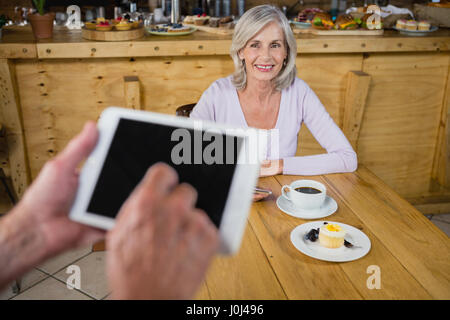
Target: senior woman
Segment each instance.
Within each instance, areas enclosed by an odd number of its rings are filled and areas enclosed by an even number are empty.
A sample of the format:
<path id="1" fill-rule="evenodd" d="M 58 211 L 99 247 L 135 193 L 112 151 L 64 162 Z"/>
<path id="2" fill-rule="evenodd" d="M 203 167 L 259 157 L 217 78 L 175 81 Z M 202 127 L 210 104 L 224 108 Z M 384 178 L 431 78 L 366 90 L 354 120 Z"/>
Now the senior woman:
<path id="1" fill-rule="evenodd" d="M 354 171 L 357 167 L 357 157 L 349 142 L 330 116 L 316 95 L 306 83 L 297 77 L 295 61 L 297 53 L 296 42 L 288 21 L 280 10 L 270 5 L 261 5 L 248 10 L 240 19 L 235 28 L 230 52 L 235 65 L 235 73 L 231 76 L 217 80 L 206 90 L 189 117 L 224 123 L 239 127 L 251 127 L 269 130 L 278 130 L 279 141 L 271 141 L 268 149 L 267 160 L 263 162 L 260 174 L 266 176 L 279 174 L 310 175 Z M 305 123 L 313 135 L 327 153 L 308 156 L 296 156 L 298 135 L 302 123 Z"/>

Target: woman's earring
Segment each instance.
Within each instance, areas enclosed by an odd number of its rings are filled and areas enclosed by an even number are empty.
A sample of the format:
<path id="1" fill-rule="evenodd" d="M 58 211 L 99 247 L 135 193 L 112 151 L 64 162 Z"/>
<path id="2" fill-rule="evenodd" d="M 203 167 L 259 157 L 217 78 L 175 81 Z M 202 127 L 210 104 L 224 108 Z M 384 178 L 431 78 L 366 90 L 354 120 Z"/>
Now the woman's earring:
<path id="1" fill-rule="evenodd" d="M 283 63 L 283 67 L 285 67 L 287 63 L 287 59 L 284 59 Z"/>

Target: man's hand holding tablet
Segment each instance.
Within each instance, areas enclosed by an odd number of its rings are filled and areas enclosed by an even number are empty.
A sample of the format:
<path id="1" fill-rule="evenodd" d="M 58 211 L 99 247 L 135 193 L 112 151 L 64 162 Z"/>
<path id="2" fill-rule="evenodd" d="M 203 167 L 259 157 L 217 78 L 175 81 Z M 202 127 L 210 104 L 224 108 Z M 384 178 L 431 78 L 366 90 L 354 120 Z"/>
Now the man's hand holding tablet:
<path id="1" fill-rule="evenodd" d="M 80 177 L 80 186 L 70 214 L 71 219 L 93 226 L 105 229 L 112 229 L 116 223 L 116 218 L 125 201 L 143 178 L 148 168 L 159 162 L 166 163 L 176 171 L 180 183 L 187 183 L 197 191 L 197 200 L 192 206 L 203 210 L 219 231 L 220 245 L 220 252 L 229 254 L 236 252 L 239 248 L 246 224 L 253 193 L 259 171 L 259 161 L 265 154 L 266 134 L 261 134 L 255 129 L 237 129 L 215 123 L 148 112 L 112 107 L 103 112 L 98 123 L 99 135 L 98 144 L 84 165 Z M 153 197 L 149 192 L 149 200 Z M 134 236 L 131 231 L 128 236 Z"/>
<path id="2" fill-rule="evenodd" d="M 197 198 L 197 192 L 189 184 L 178 184 L 178 176 L 175 170 L 165 164 L 159 163 L 151 167 L 141 182 L 123 205 L 118 215 L 115 227 L 107 235 L 107 260 L 109 284 L 113 290 L 111 298 L 116 299 L 187 299 L 192 298 L 201 282 L 211 259 L 217 250 L 218 242 L 217 228 L 213 224 L 204 211 L 194 208 Z"/>

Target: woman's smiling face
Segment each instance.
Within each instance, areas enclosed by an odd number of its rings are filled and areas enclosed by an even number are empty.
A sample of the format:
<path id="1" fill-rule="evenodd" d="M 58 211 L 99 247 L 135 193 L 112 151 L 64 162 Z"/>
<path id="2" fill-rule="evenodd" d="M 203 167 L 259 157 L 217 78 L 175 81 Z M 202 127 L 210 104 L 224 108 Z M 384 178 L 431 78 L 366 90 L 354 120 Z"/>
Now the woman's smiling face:
<path id="1" fill-rule="evenodd" d="M 245 60 L 246 71 L 247 75 L 247 80 L 270 81 L 275 78 L 283 67 L 283 63 L 287 56 L 287 52 L 284 34 L 282 29 L 277 22 L 270 22 L 265 26 L 252 38 L 248 41 L 244 48 L 239 51 L 239 58 Z"/>

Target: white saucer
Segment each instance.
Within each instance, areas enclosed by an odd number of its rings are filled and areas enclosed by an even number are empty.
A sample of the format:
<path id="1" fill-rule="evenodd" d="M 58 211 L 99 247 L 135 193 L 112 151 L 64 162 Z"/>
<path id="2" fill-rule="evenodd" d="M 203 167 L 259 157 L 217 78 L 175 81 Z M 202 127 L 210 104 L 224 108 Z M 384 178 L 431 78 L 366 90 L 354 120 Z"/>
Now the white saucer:
<path id="1" fill-rule="evenodd" d="M 331 197 L 327 195 L 325 200 L 323 204 L 320 208 L 308 210 L 299 208 L 293 204 L 293 203 L 282 196 L 279 196 L 276 202 L 277 205 L 280 210 L 291 216 L 304 219 L 317 219 L 326 217 L 332 214 L 337 210 L 338 206 L 335 200 Z"/>
<path id="2" fill-rule="evenodd" d="M 370 251 L 371 245 L 370 239 L 361 231 L 355 227 L 338 222 L 326 221 L 329 223 L 338 224 L 344 228 L 347 232 L 345 239 L 354 245 L 354 247 L 350 248 L 343 246 L 339 248 L 333 249 L 322 247 L 319 243 L 319 239 L 314 242 L 305 239 L 305 235 L 312 229 L 320 228 L 323 225 L 324 221 L 313 221 L 315 222 L 306 223 L 298 226 L 290 233 L 290 239 L 295 248 L 304 254 L 316 259 L 334 262 L 343 262 L 356 260 L 363 257 Z"/>

